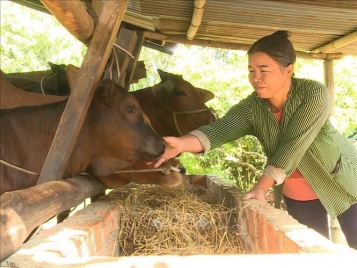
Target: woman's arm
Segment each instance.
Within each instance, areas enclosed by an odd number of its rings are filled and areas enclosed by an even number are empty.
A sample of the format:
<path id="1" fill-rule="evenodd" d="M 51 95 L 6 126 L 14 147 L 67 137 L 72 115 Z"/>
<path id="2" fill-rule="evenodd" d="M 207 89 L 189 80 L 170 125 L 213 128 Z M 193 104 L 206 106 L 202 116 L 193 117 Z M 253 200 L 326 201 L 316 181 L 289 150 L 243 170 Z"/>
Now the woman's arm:
<path id="1" fill-rule="evenodd" d="M 191 134 L 186 134 L 186 135 L 179 137 L 164 137 L 163 139 L 165 143 L 166 146 L 165 151 L 161 157 L 155 162 L 154 167 L 156 168 L 160 166 L 163 162 L 167 161 L 167 160 L 175 157 L 181 153 L 185 152 L 198 153 L 203 151 L 204 149 L 199 139 L 195 136 Z"/>

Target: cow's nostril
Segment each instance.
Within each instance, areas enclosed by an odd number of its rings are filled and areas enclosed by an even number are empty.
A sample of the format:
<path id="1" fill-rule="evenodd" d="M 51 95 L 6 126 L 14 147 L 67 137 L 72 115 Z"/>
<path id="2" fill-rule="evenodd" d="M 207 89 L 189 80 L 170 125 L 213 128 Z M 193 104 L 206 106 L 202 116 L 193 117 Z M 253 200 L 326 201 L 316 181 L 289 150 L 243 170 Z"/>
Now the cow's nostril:
<path id="1" fill-rule="evenodd" d="M 181 165 L 179 168 L 181 174 L 186 175 L 186 171 L 185 167 Z"/>

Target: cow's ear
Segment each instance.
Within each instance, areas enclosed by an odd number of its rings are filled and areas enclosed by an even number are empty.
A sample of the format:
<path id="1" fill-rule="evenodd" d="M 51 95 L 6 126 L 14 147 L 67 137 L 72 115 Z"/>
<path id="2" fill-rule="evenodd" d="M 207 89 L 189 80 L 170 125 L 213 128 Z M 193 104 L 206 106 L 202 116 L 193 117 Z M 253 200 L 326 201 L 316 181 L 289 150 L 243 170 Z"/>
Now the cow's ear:
<path id="1" fill-rule="evenodd" d="M 172 80 L 176 78 L 183 79 L 183 76 L 181 75 L 173 74 L 166 72 L 163 71 L 159 69 L 156 70 L 158 71 L 161 81 L 165 81 Z"/>
<path id="2" fill-rule="evenodd" d="M 68 64 L 65 70 L 68 83 L 69 86 L 71 91 L 74 89 L 74 85 L 78 75 L 79 69 L 79 68 L 71 64 Z"/>
<path id="3" fill-rule="evenodd" d="M 160 77 L 161 81 L 167 80 L 168 73 L 163 71 L 164 70 L 158 69 L 157 70 Z"/>
<path id="4" fill-rule="evenodd" d="M 200 96 L 204 103 L 214 98 L 215 97 L 214 93 L 205 89 L 200 88 L 196 88 L 198 91 L 200 95 Z"/>
<path id="5" fill-rule="evenodd" d="M 95 99 L 98 104 L 110 107 L 111 103 L 112 96 L 114 87 L 115 86 L 113 81 L 109 80 L 105 80 L 103 81 L 102 81 L 96 91 L 95 95 Z"/>
<path id="6" fill-rule="evenodd" d="M 55 72 L 57 68 L 57 65 L 51 62 L 48 62 L 49 65 L 53 73 L 54 72 Z"/>

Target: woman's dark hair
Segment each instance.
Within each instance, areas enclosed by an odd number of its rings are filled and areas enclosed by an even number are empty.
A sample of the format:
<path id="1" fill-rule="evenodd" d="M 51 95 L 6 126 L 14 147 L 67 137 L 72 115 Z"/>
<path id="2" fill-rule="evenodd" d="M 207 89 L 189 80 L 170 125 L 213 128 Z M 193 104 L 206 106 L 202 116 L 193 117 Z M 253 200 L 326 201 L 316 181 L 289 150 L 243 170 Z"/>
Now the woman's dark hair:
<path id="1" fill-rule="evenodd" d="M 288 38 L 291 34 L 287 31 L 277 31 L 272 34 L 264 37 L 255 42 L 250 48 L 246 54 L 251 55 L 256 52 L 260 52 L 264 53 L 268 55 L 281 66 L 286 67 L 290 65 L 290 64 L 294 64 L 296 60 L 296 56 L 295 51 L 292 44 Z"/>

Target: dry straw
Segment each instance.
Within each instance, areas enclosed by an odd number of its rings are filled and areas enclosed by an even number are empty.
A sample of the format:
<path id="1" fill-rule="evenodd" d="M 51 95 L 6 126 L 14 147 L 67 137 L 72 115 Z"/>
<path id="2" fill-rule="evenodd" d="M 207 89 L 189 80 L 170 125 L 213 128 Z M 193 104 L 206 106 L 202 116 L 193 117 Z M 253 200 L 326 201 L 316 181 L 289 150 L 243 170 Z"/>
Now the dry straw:
<path id="1" fill-rule="evenodd" d="M 123 205 L 119 220 L 118 256 L 173 255 L 216 254 L 242 254 L 242 250 L 235 226 L 229 223 L 232 221 L 231 217 L 236 214 L 234 210 L 229 210 L 222 205 L 216 204 L 209 204 L 207 197 L 206 190 L 197 186 L 183 186 L 167 189 L 155 186 L 141 185 L 127 187 L 122 190 L 121 197 L 123 200 Z"/>

